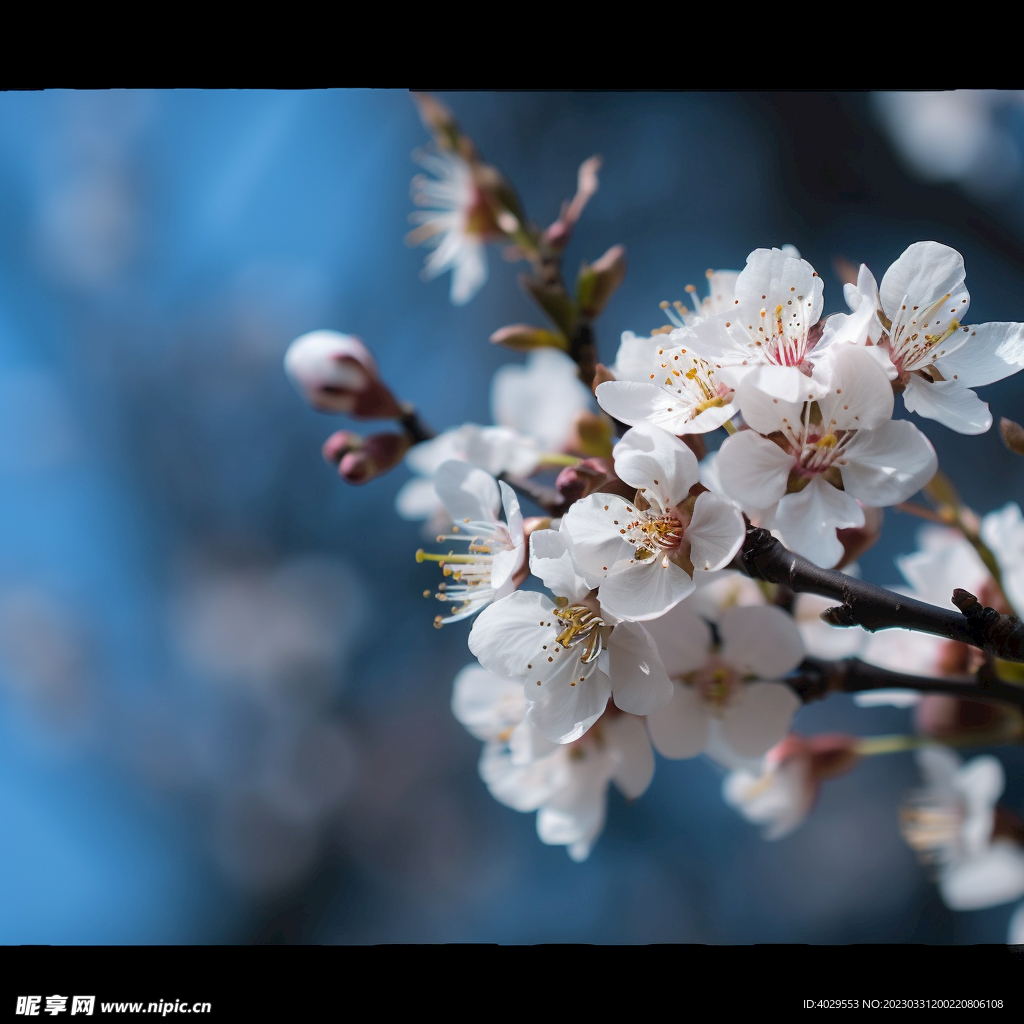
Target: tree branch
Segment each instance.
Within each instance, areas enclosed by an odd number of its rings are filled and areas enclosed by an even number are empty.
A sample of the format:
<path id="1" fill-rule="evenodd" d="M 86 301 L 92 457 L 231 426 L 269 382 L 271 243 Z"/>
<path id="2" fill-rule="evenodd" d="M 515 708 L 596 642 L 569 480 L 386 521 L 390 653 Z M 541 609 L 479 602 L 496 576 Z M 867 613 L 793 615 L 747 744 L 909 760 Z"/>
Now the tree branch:
<path id="1" fill-rule="evenodd" d="M 834 570 L 822 569 L 806 559 L 789 551 L 766 530 L 750 526 L 738 559 L 744 571 L 754 578 L 788 586 L 795 592 L 808 592 L 834 599 L 840 604 L 822 614 L 823 620 L 835 626 L 860 626 L 869 631 L 892 628 L 912 629 L 968 644 L 1007 661 L 1024 662 L 1024 624 L 1014 616 L 1003 615 L 980 604 L 974 596 L 963 590 L 955 590 L 951 600 L 961 611 L 947 610 L 897 594 Z"/>
<path id="2" fill-rule="evenodd" d="M 955 679 L 915 676 L 893 671 L 852 658 L 833 661 L 807 657 L 795 675 L 786 678 L 786 683 L 792 687 L 805 704 L 822 699 L 831 693 L 840 692 L 851 693 L 890 689 L 899 689 L 941 694 L 975 701 L 1009 703 L 1024 713 L 1024 687 L 983 675 L 973 679 Z"/>

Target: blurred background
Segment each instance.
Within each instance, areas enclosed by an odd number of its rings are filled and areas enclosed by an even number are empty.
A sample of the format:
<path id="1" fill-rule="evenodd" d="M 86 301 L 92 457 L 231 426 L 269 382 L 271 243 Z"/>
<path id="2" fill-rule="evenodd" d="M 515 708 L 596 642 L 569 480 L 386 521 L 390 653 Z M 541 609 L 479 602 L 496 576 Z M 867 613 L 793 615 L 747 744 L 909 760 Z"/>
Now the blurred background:
<path id="1" fill-rule="evenodd" d="M 584 865 L 537 841 L 533 817 L 496 804 L 476 774 L 479 745 L 450 715 L 451 679 L 468 660 L 468 622 L 435 631 L 423 593 L 437 573 L 413 561 L 421 530 L 392 512 L 406 468 L 362 488 L 347 487 L 319 457 L 323 438 L 348 423 L 309 411 L 283 375 L 282 356 L 293 337 L 323 326 L 360 335 L 375 352 L 385 377 L 437 430 L 466 421 L 489 423 L 489 378 L 511 355 L 486 343 L 497 326 L 537 318 L 508 265 L 492 250 L 490 282 L 466 308 L 451 307 L 448 279 L 420 282 L 424 251 L 405 248 L 413 150 L 428 141 L 408 94 L 399 91 L 0 93 L 0 821 L 0 943 L 761 942 L 1003 942 L 1012 906 L 951 914 L 897 833 L 897 803 L 918 776 L 910 754 L 875 758 L 825 788 L 816 814 L 788 839 L 770 844 L 720 800 L 721 772 L 707 761 L 659 762 L 651 789 L 633 804 L 611 792 L 607 830 Z M 825 279 L 825 312 L 845 309 L 833 260 L 865 261 L 879 278 L 911 241 L 938 239 L 965 254 L 974 322 L 1024 319 L 1024 99 L 1017 93 L 870 94 L 442 94 L 484 155 L 516 183 L 531 218 L 549 224 L 573 190 L 579 162 L 602 153 L 601 184 L 568 251 L 567 271 L 623 242 L 630 272 L 599 324 L 601 356 L 611 362 L 622 330 L 646 331 L 664 322 L 656 303 L 677 297 L 709 267 L 740 269 L 751 248 L 794 243 Z M 968 439 L 920 419 L 950 476 L 980 513 L 1024 498 L 1024 461 L 1005 452 L 996 432 Z M 908 711 L 857 708 L 841 696 L 800 712 L 798 730 L 906 731 Z M 897 583 L 894 555 L 912 550 L 920 522 L 890 511 L 883 541 L 860 561 L 867 579 Z M 1024 419 L 1020 377 L 981 390 L 995 414 Z M 1001 749 L 1011 805 L 1024 805 L 1024 755 Z"/>

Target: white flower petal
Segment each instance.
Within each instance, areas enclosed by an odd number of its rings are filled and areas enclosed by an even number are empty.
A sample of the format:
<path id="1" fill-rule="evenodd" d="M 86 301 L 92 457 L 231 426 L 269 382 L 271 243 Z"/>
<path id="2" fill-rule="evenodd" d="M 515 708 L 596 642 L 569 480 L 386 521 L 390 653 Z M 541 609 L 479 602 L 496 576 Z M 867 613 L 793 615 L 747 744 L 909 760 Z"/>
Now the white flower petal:
<path id="1" fill-rule="evenodd" d="M 758 510 L 770 508 L 785 495 L 789 474 L 796 460 L 779 446 L 753 431 L 741 431 L 724 440 L 715 462 L 715 468 L 724 494 L 739 503 L 744 510 Z"/>
<path id="2" fill-rule="evenodd" d="M 533 676 L 526 678 L 525 691 L 528 702 L 527 720 L 544 736 L 556 743 L 569 743 L 581 737 L 604 712 L 611 692 L 611 683 L 607 675 L 595 665 L 583 666 L 577 653 L 571 650 L 556 654 L 537 653 L 532 662 L 536 670 Z M 556 658 L 549 664 L 545 664 L 544 657 Z M 542 685 L 535 685 L 539 677 Z"/>
<path id="3" fill-rule="evenodd" d="M 400 517 L 410 520 L 428 519 L 444 507 L 431 480 L 420 478 L 413 478 L 406 482 L 396 494 L 395 503 L 396 511 Z"/>
<path id="4" fill-rule="evenodd" d="M 610 575 L 601 581 L 598 597 L 602 607 L 615 617 L 635 621 L 643 621 L 659 617 L 695 590 L 693 580 L 681 567 L 654 554 L 649 560 L 636 563 Z"/>
<path id="5" fill-rule="evenodd" d="M 689 447 L 667 431 L 649 423 L 631 428 L 613 449 L 616 474 L 631 487 L 652 489 L 661 499 L 663 508 L 677 503 L 687 496 L 690 489 L 699 479 L 699 471 L 696 457 Z"/>
<path id="6" fill-rule="evenodd" d="M 479 774 L 493 797 L 503 804 L 521 812 L 535 811 L 568 784 L 570 772 L 567 762 L 561 755 L 547 757 L 528 764 L 517 764 L 509 752 L 501 744 L 487 744 L 482 751 L 479 766 Z"/>
<path id="7" fill-rule="evenodd" d="M 537 819 L 537 833 L 542 842 L 551 845 L 567 845 L 572 859 L 583 860 L 588 856 L 593 842 L 603 829 L 605 819 L 607 775 L 592 773 L 592 777 L 578 783 L 571 790 L 558 794 L 557 802 L 550 803 L 539 811 Z"/>
<path id="8" fill-rule="evenodd" d="M 905 407 L 909 411 L 940 422 L 959 433 L 973 435 L 984 433 L 992 426 L 992 416 L 988 406 L 972 391 L 961 385 L 959 381 L 949 380 L 929 383 L 917 376 L 912 375 L 903 394 Z"/>
<path id="9" fill-rule="evenodd" d="M 463 668 L 456 677 L 453 684 L 452 709 L 455 718 L 477 739 L 501 743 L 507 740 L 526 714 L 526 704 L 521 680 L 514 680 L 491 673 L 474 663 Z"/>
<path id="10" fill-rule="evenodd" d="M 840 430 L 872 429 L 883 425 L 891 419 L 894 405 L 893 393 L 888 377 L 866 348 L 842 345 L 829 356 L 833 367 L 833 390 L 818 401 L 824 424 Z"/>
<path id="11" fill-rule="evenodd" d="M 671 759 L 693 758 L 703 750 L 708 737 L 709 715 L 698 693 L 693 687 L 675 682 L 673 698 L 667 706 L 647 716 L 647 723 L 652 742 L 659 753 Z"/>
<path id="12" fill-rule="evenodd" d="M 608 644 L 609 670 L 614 702 L 619 709 L 634 715 L 647 715 L 665 706 L 672 698 L 672 684 L 663 666 L 654 640 L 642 626 L 633 622 L 624 622 L 614 627 Z"/>
<path id="13" fill-rule="evenodd" d="M 920 770 L 928 787 L 952 794 L 956 789 L 956 780 L 962 765 L 960 757 L 953 751 L 945 747 L 937 745 L 925 747 L 917 752 L 916 759 Z"/>
<path id="14" fill-rule="evenodd" d="M 792 617 L 780 608 L 772 606 L 733 608 L 723 614 L 718 625 L 723 658 L 747 675 L 753 675 L 760 679 L 776 679 L 797 667 L 804 657 L 804 649 L 799 630 Z"/>
<path id="15" fill-rule="evenodd" d="M 995 840 L 983 853 L 946 867 L 940 878 L 939 889 L 943 900 L 950 909 L 957 910 L 981 909 L 1013 901 L 1024 895 L 1024 851 L 1010 840 Z"/>
<path id="16" fill-rule="evenodd" d="M 466 304 L 479 290 L 487 279 L 487 262 L 485 250 L 482 244 L 463 236 L 460 240 L 460 249 L 455 262 L 451 284 L 450 301 L 457 306 Z"/>
<path id="17" fill-rule="evenodd" d="M 701 667 L 706 661 L 712 645 L 712 632 L 707 623 L 688 608 L 689 599 L 660 617 L 646 622 L 644 626 L 655 641 L 661 659 L 667 673 L 672 677 L 680 677 Z"/>
<path id="18" fill-rule="evenodd" d="M 821 314 L 823 302 L 823 283 L 807 261 L 790 256 L 778 249 L 757 249 L 748 256 L 746 265 L 736 282 L 737 311 L 748 317 L 748 323 L 752 323 L 756 329 L 760 322 L 760 309 L 768 309 L 768 316 L 773 316 L 776 306 L 782 304 L 784 321 L 788 326 L 793 312 L 797 312 L 805 330 L 817 322 Z M 793 300 L 800 295 L 799 305 Z"/>
<path id="19" fill-rule="evenodd" d="M 843 556 L 844 550 L 836 535 L 836 529 L 863 526 L 865 521 L 863 510 L 849 494 L 834 487 L 819 476 L 812 479 L 810 483 L 799 492 L 785 495 L 779 502 L 775 518 L 775 526 L 787 547 L 825 568 L 835 566 Z"/>
<path id="20" fill-rule="evenodd" d="M 652 780 L 655 766 L 653 754 L 644 721 L 633 715 L 623 715 L 608 719 L 605 727 L 616 756 L 616 765 L 612 778 L 622 793 L 629 799 L 636 799 L 645 792 Z"/>
<path id="21" fill-rule="evenodd" d="M 592 590 L 588 583 L 576 573 L 566 541 L 568 534 L 553 530 L 538 530 L 530 535 L 530 572 L 541 579 L 545 586 L 558 596 L 566 597 L 572 602 L 579 602 Z"/>
<path id="22" fill-rule="evenodd" d="M 524 719 L 516 726 L 508 740 L 508 745 L 513 764 L 520 765 L 526 765 L 549 756 L 555 751 L 561 749 L 561 745 L 548 739 L 538 732 L 528 720 Z M 523 707 L 525 715 L 527 704 L 523 696 Z"/>
<path id="23" fill-rule="evenodd" d="M 968 340 L 956 351 L 938 360 L 936 364 L 946 381 L 953 380 L 968 388 L 979 387 L 1002 379 L 1024 369 L 1024 324 L 994 322 L 971 327 L 968 334 Z"/>
<path id="24" fill-rule="evenodd" d="M 468 638 L 469 649 L 484 667 L 498 675 L 523 679 L 531 672 L 528 666 L 545 643 L 556 635 L 553 603 L 543 595 L 531 592 L 518 591 L 489 605 L 477 616 Z"/>
<path id="25" fill-rule="evenodd" d="M 609 381 L 600 384 L 596 390 L 598 403 L 604 411 L 621 422 L 633 426 L 650 423 L 674 435 L 707 432 L 720 426 L 737 411 L 731 403 L 711 407 L 699 413 L 696 398 L 688 391 L 684 390 L 680 393 L 649 382 Z"/>
<path id="26" fill-rule="evenodd" d="M 785 422 L 792 424 L 799 423 L 803 415 L 804 407 L 803 398 L 787 400 L 777 395 L 769 394 L 764 388 L 758 387 L 755 379 L 749 375 L 738 386 L 736 394 L 736 403 L 742 412 L 744 421 L 756 431 L 762 434 L 769 434 L 781 428 Z M 804 376 L 797 370 L 798 376 Z"/>
<path id="27" fill-rule="evenodd" d="M 730 500 L 708 491 L 700 494 L 696 500 L 692 517 L 685 535 L 690 544 L 690 560 L 696 569 L 710 571 L 721 569 L 730 563 L 743 543 L 745 536 L 745 524 L 739 508 Z"/>
<path id="28" fill-rule="evenodd" d="M 845 489 L 850 495 L 873 507 L 883 507 L 904 501 L 931 480 L 937 469 L 937 457 L 930 441 L 915 425 L 905 420 L 896 420 L 870 431 L 858 431 L 839 460 Z M 862 521 L 843 525 L 864 525 Z"/>
<path id="29" fill-rule="evenodd" d="M 742 690 L 725 709 L 720 719 L 720 727 L 724 740 L 741 756 L 760 757 L 783 739 L 788 732 L 794 715 L 801 705 L 801 701 L 790 687 L 782 683 L 758 681 L 744 686 Z"/>
<path id="30" fill-rule="evenodd" d="M 434 473 L 434 487 L 455 523 L 465 520 L 476 521 L 495 521 L 501 505 L 500 493 L 497 483 L 490 474 L 465 462 L 452 460 L 441 464 Z"/>
<path id="31" fill-rule="evenodd" d="M 923 309 L 931 305 L 947 293 L 954 297 L 967 296 L 963 285 L 966 274 L 963 258 L 960 253 L 948 246 L 932 241 L 913 243 L 887 270 L 879 287 L 879 295 L 883 310 L 891 320 L 897 315 L 904 300 Z"/>

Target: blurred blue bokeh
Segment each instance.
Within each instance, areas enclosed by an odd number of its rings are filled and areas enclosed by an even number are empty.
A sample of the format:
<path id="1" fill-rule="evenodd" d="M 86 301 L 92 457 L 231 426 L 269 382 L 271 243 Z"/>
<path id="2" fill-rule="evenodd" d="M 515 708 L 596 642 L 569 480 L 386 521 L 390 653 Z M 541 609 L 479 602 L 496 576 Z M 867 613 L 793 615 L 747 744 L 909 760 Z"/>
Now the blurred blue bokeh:
<path id="1" fill-rule="evenodd" d="M 435 579 L 412 559 L 420 529 L 392 513 L 405 468 L 364 488 L 345 487 L 319 457 L 320 444 L 336 423 L 304 408 L 280 365 L 290 339 L 321 326 L 359 334 L 374 350 L 385 378 L 436 427 L 489 420 L 489 379 L 509 356 L 486 342 L 499 325 L 537 319 L 509 267 L 492 251 L 490 282 L 466 308 L 450 306 L 447 279 L 421 284 L 422 251 L 405 249 L 412 150 L 427 140 L 408 95 L 398 91 L 0 93 L 0 819 L 0 943 L 406 942 L 1002 942 L 1011 908 L 950 914 L 898 835 L 896 805 L 917 774 L 909 755 L 874 759 L 826 788 L 816 814 L 790 838 L 770 845 L 720 800 L 721 772 L 708 762 L 659 762 L 651 790 L 634 804 L 612 795 L 607 830 L 584 865 L 537 841 L 533 820 L 494 803 L 475 774 L 478 745 L 449 714 L 450 680 L 468 660 L 466 623 L 436 631 L 421 591 Z M 953 172 L 922 181 L 883 133 L 909 131 L 885 98 L 799 94 L 464 94 L 444 96 L 486 157 L 513 178 L 532 217 L 548 223 L 573 190 L 578 162 L 597 151 L 605 157 L 600 186 L 569 250 L 568 267 L 625 243 L 630 273 L 599 324 L 602 356 L 612 361 L 621 331 L 659 326 L 658 300 L 676 298 L 708 268 L 739 268 L 753 247 L 794 243 L 825 277 L 826 312 L 844 308 L 834 258 L 868 262 L 878 277 L 910 242 L 933 237 L 963 251 L 977 320 L 1024 320 L 1024 194 L 1018 177 L 961 188 Z M 967 439 L 924 421 L 946 469 L 980 513 L 1024 497 L 1024 475 L 995 434 Z M 835 699 L 800 712 L 800 730 L 902 731 L 909 714 Z M 918 522 L 890 512 L 884 540 L 861 561 L 869 579 L 895 583 L 894 555 L 913 548 Z M 1024 419 L 1023 387 L 1013 379 L 982 391 L 996 413 Z M 1020 751 L 1002 751 L 1011 803 L 1024 804 Z M 1024 152 L 1022 119 L 1013 105 L 997 143 Z"/>

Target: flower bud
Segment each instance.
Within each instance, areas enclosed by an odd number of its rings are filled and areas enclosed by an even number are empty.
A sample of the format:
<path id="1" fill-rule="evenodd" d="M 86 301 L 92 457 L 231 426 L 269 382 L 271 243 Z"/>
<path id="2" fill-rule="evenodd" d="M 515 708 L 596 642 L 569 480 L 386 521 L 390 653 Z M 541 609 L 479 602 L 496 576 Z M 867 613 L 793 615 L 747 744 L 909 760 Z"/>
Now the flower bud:
<path id="1" fill-rule="evenodd" d="M 368 436 L 363 443 L 362 447 L 348 451 L 341 457 L 339 465 L 339 475 L 348 482 L 354 484 L 362 484 L 388 472 L 400 463 L 411 445 L 408 435 L 393 433 L 382 433 Z"/>
<path id="2" fill-rule="evenodd" d="M 621 244 L 611 248 L 592 265 L 583 264 L 577 280 L 577 297 L 582 313 L 591 318 L 598 316 L 604 309 L 611 297 L 624 280 L 626 269 L 625 249 Z"/>
<path id="3" fill-rule="evenodd" d="M 334 433 L 325 441 L 322 447 L 322 454 L 324 459 L 328 464 L 335 465 L 339 464 L 343 456 L 350 452 L 362 449 L 365 442 L 361 435 L 350 431 L 341 430 Z"/>
<path id="4" fill-rule="evenodd" d="M 1000 432 L 1003 440 L 1007 448 L 1011 451 L 1019 455 L 1024 455 L 1024 428 L 1018 423 L 1003 417 L 1000 421 Z"/>
<path id="5" fill-rule="evenodd" d="M 492 344 L 500 344 L 514 351 L 530 351 L 535 349 L 549 347 L 568 352 L 569 343 L 562 334 L 525 324 L 514 324 L 502 328 L 494 332 L 489 339 Z"/>
<path id="6" fill-rule="evenodd" d="M 401 406 L 380 379 L 375 362 L 370 352 L 357 337 L 328 330 L 318 330 L 306 334 L 293 341 L 286 352 L 284 363 L 286 372 L 296 387 L 314 409 L 329 413 L 344 413 L 357 418 L 399 418 L 402 414 Z"/>
<path id="7" fill-rule="evenodd" d="M 556 479 L 555 486 L 565 502 L 572 503 L 596 492 L 603 492 L 619 494 L 631 500 L 635 497 L 636 492 L 635 488 L 631 488 L 614 474 L 609 460 L 600 458 L 589 458 L 572 467 L 567 467 L 561 471 Z"/>
<path id="8" fill-rule="evenodd" d="M 595 394 L 597 389 L 600 384 L 617 380 L 612 372 L 602 363 L 596 363 L 595 372 L 591 387 Z"/>

